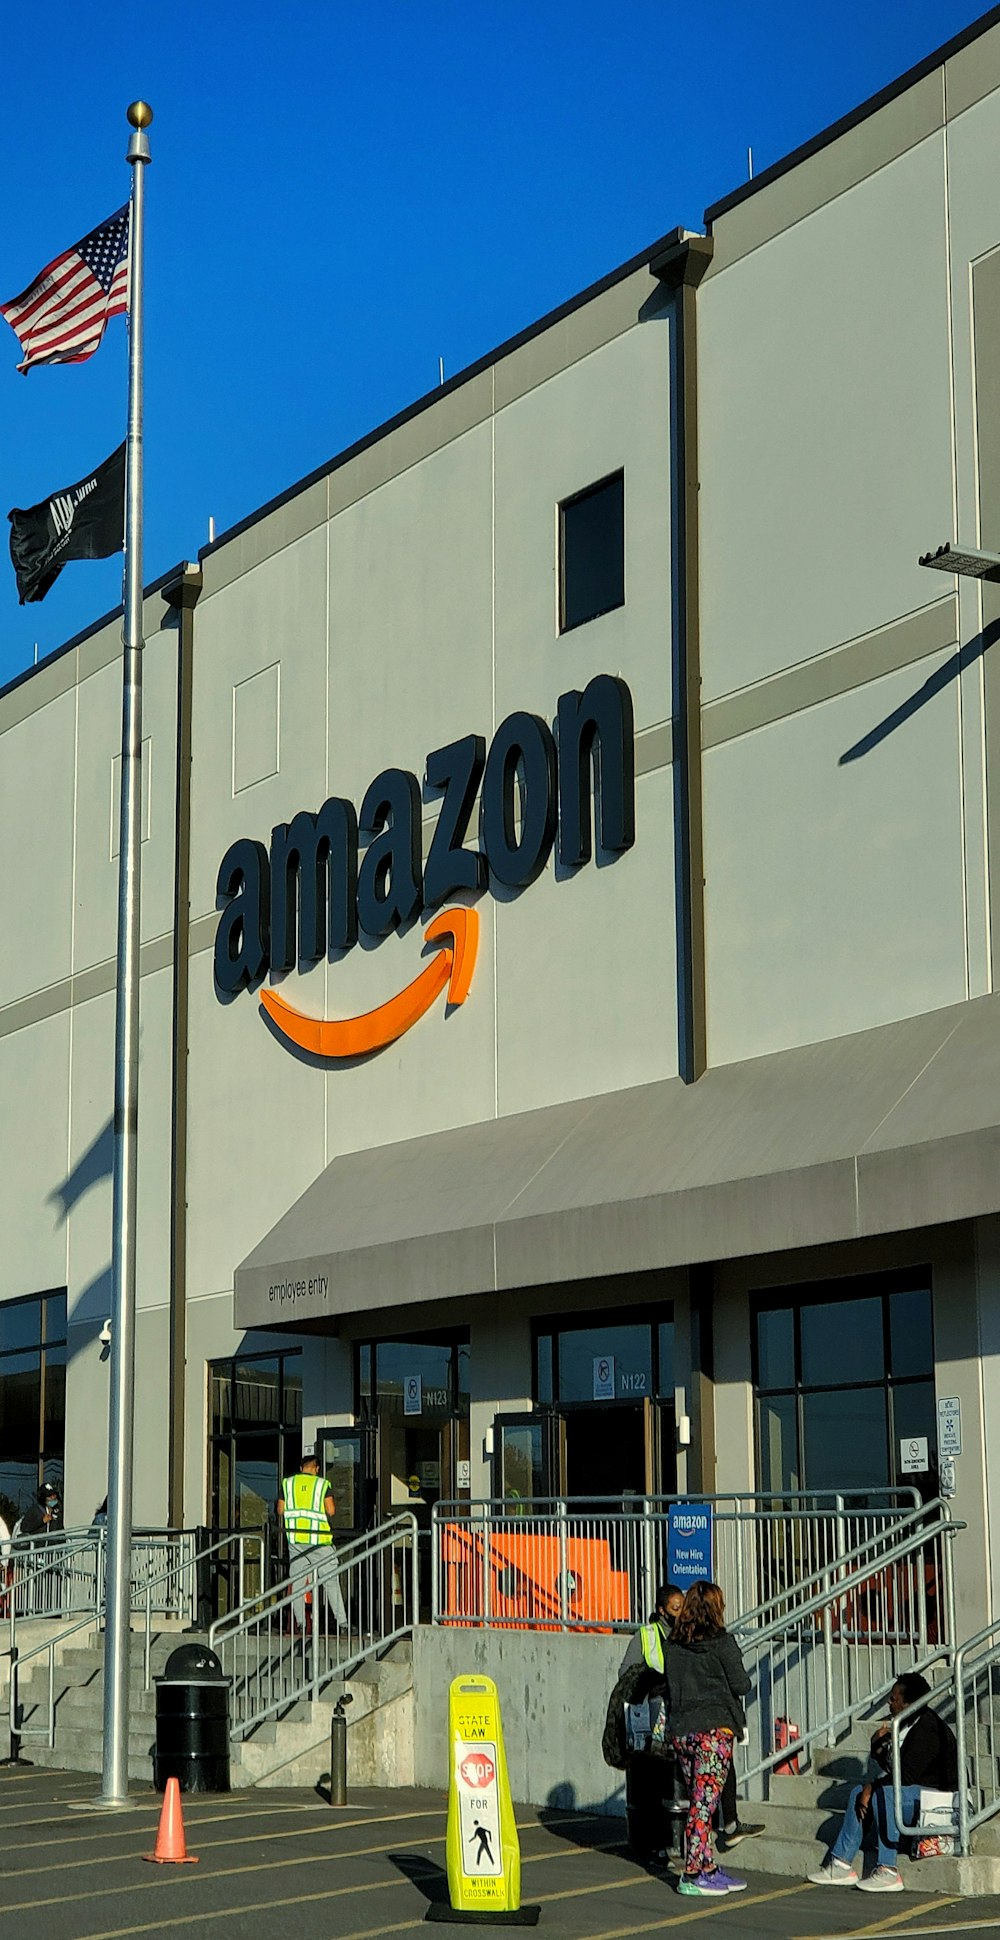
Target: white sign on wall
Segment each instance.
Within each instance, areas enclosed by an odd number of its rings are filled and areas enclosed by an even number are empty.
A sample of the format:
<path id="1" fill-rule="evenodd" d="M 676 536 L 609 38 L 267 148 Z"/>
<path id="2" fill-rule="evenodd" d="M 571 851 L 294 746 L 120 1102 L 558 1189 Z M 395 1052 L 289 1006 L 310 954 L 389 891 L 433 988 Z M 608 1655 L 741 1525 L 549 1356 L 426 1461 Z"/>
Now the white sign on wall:
<path id="1" fill-rule="evenodd" d="M 957 1456 L 962 1454 L 962 1426 L 960 1397 L 940 1397 L 937 1402 L 938 1420 L 938 1446 L 940 1456 Z"/>
<path id="2" fill-rule="evenodd" d="M 615 1400 L 615 1362 L 612 1356 L 598 1356 L 593 1359 L 593 1397 L 594 1401 Z"/>
<path id="3" fill-rule="evenodd" d="M 902 1473 L 926 1473 L 929 1467 L 929 1446 L 927 1437 L 908 1437 L 900 1441 L 900 1467 Z"/>
<path id="4" fill-rule="evenodd" d="M 419 1416 L 422 1411 L 422 1376 L 415 1374 L 404 1377 L 404 1404 L 403 1411 L 405 1416 Z"/>

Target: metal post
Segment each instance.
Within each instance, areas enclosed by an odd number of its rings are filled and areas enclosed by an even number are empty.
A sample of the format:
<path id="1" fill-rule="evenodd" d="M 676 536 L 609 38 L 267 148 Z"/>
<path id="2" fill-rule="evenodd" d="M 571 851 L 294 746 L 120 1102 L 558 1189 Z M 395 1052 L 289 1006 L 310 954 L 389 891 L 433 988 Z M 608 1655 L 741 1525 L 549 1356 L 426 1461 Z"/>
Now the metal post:
<path id="1" fill-rule="evenodd" d="M 347 1805 L 347 1719 L 344 1707 L 352 1701 L 351 1693 L 344 1693 L 339 1698 L 334 1709 L 331 1721 L 331 1746 L 330 1805 L 338 1807 Z"/>
<path id="2" fill-rule="evenodd" d="M 439 1505 L 435 1502 L 431 1511 L 431 1625 L 440 1622 L 440 1598 L 439 1559 L 442 1525 L 438 1516 Z"/>
<path id="3" fill-rule="evenodd" d="M 964 1675 L 965 1661 L 965 1646 L 955 1653 L 953 1673 L 957 1773 L 959 1781 L 958 1792 L 958 1840 L 960 1856 L 968 1856 L 970 1831 L 969 1826 L 967 1747 L 965 1702 L 966 1696 Z M 975 1732 L 978 1721 L 973 1707 L 973 1728 Z"/>
<path id="4" fill-rule="evenodd" d="M 559 1589 L 561 1628 L 564 1632 L 568 1627 L 567 1618 L 569 1613 L 568 1582 L 567 1513 L 566 1502 L 560 1499 L 557 1504 L 559 1554 Z"/>
<path id="5" fill-rule="evenodd" d="M 12 1643 L 10 1650 L 10 1666 L 8 1696 L 9 1700 L 9 1756 L 2 1763 L 6 1765 L 16 1765 L 22 1762 L 20 1757 L 21 1743 L 21 1710 L 18 1691 L 18 1648 Z"/>
<path id="6" fill-rule="evenodd" d="M 126 461 L 124 644 L 115 1054 L 112 1267 L 112 1322 L 106 1615 L 101 1805 L 120 1806 L 127 1801 L 130 1646 L 130 1603 L 134 1382 L 137 1123 L 138 1101 L 143 600 L 142 549 L 142 379 L 144 166 L 150 159 L 147 134 L 153 111 L 139 100 L 126 110 L 132 133 L 126 158 L 133 170 L 130 236 L 128 421 Z"/>

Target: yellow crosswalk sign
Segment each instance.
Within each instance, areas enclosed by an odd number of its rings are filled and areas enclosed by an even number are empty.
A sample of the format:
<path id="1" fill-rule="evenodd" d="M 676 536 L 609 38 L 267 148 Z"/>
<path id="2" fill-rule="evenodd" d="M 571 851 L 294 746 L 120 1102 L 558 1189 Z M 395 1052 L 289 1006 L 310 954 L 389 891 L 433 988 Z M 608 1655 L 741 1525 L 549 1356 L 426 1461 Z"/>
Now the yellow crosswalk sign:
<path id="1" fill-rule="evenodd" d="M 488 1914 L 516 1911 L 520 1906 L 520 1851 L 505 1759 L 498 1693 L 494 1681 L 483 1675 L 456 1678 L 451 1684 L 449 1702 L 450 1775 L 446 1849 L 449 1892 L 453 1909 Z"/>

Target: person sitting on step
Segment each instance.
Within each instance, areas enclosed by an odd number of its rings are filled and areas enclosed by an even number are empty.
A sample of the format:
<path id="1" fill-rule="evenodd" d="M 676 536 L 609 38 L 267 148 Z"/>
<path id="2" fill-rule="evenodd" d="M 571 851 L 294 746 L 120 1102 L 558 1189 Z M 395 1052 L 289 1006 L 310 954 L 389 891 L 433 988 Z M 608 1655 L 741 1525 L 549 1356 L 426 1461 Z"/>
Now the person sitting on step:
<path id="1" fill-rule="evenodd" d="M 921 1787 L 954 1793 L 958 1785 L 957 1747 L 952 1729 L 928 1706 L 923 1706 L 900 1730 L 900 1753 L 902 1828 L 897 1825 L 894 1806 L 891 1752 L 891 1719 L 929 1693 L 932 1687 L 920 1673 L 904 1673 L 898 1678 L 889 1695 L 890 1718 L 878 1725 L 871 1742 L 871 1755 L 879 1770 L 878 1777 L 852 1788 L 839 1834 L 821 1866 L 807 1877 L 815 1884 L 852 1887 L 871 1892 L 901 1892 L 905 1887 L 897 1865 L 899 1843 L 908 1826 L 918 1823 Z M 853 1864 L 869 1826 L 873 1828 L 877 1854 L 876 1867 L 865 1877 L 861 1877 Z"/>

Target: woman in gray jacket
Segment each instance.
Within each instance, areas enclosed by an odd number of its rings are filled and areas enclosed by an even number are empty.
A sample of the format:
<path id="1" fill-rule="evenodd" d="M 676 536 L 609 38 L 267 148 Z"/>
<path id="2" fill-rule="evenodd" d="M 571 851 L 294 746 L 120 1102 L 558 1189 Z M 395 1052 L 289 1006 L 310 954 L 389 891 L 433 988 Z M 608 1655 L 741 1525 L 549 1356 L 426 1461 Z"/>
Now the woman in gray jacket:
<path id="1" fill-rule="evenodd" d="M 744 1730 L 746 1721 L 742 1700 L 751 1687 L 738 1645 L 725 1629 L 723 1595 L 717 1583 L 699 1582 L 690 1586 L 664 1655 L 671 1739 L 689 1796 L 685 1870 L 678 1887 L 682 1894 L 717 1897 L 746 1889 L 746 1881 L 731 1876 L 715 1864 L 710 1835 L 712 1818 L 732 1760 L 735 1736 Z"/>

